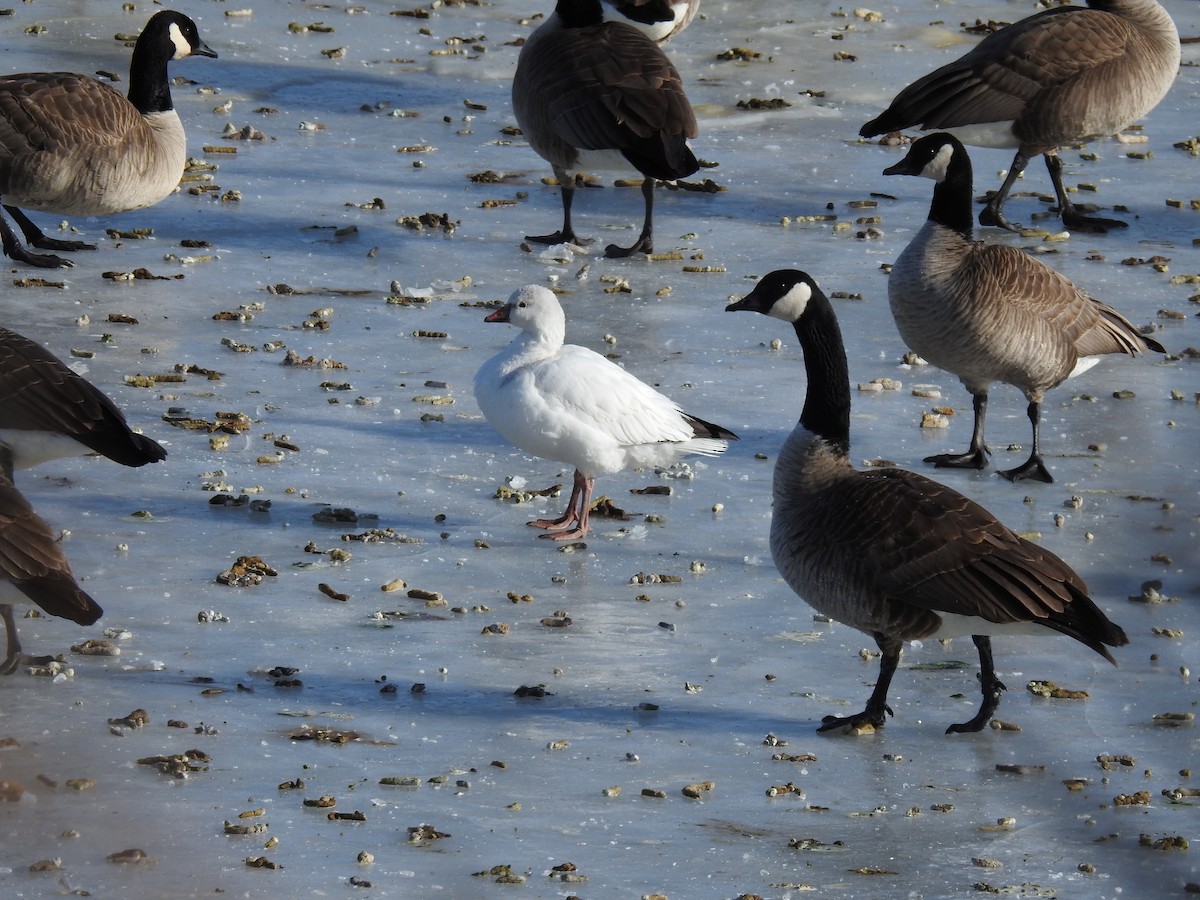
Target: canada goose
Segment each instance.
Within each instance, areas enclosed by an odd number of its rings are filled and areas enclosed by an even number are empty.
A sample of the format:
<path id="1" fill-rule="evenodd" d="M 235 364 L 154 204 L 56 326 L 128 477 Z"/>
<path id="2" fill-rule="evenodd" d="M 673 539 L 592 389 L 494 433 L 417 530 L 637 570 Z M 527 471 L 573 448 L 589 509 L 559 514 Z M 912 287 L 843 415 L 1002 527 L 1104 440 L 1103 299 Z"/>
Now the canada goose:
<path id="1" fill-rule="evenodd" d="M 620 18 L 612 21 L 624 21 L 640 30 L 657 43 L 662 44 L 686 28 L 691 22 L 698 10 L 700 0 L 603 0 L 607 7 L 611 7 Z M 606 13 L 605 20 L 610 20 Z"/>
<path id="2" fill-rule="evenodd" d="M 166 458 L 166 451 L 154 440 L 131 431 L 122 413 L 108 397 L 42 347 L 15 332 L 0 327 L 0 569 L 0 616 L 7 627 L 8 653 L 0 674 L 11 674 L 23 661 L 44 662 L 21 655 L 11 604 L 32 601 L 54 615 L 70 619 L 82 625 L 90 625 L 101 616 L 100 607 L 75 583 L 65 558 L 46 525 L 12 483 L 14 469 L 28 468 L 53 459 L 95 452 L 126 466 L 137 467 Z"/>
<path id="3" fill-rule="evenodd" d="M 0 670 L 0 675 L 10 674 L 23 663 L 46 664 L 53 657 L 29 657 L 22 654 L 12 605 L 35 603 L 47 612 L 85 626 L 93 624 L 102 614 L 102 610 L 89 595 L 80 588 L 73 577 L 68 563 L 50 527 L 36 513 L 8 476 L 0 475 L 0 610 L 7 634 L 7 653 Z"/>
<path id="4" fill-rule="evenodd" d="M 996 380 L 1022 389 L 1028 401 L 1027 413 L 1032 426 L 1032 451 L 1025 464 L 1000 473 L 1014 482 L 1025 478 L 1053 482 L 1041 456 L 1039 440 L 1040 406 L 1045 392 L 1096 363 L 1098 354 L 1165 352 L 1159 342 L 1144 336 L 1115 309 L 1087 295 L 1062 275 L 1029 254 L 1010 246 L 986 244 L 972 240 L 972 166 L 964 146 L 952 135 L 938 133 L 914 141 L 906 157 L 883 174 L 922 175 L 937 181 L 927 221 L 895 262 L 888 283 L 889 303 L 900 334 L 908 346 L 927 361 L 958 376 L 973 398 L 975 420 L 970 449 L 964 453 L 931 456 L 925 460 L 938 466 L 981 469 L 988 465 L 984 431 L 989 386 Z"/>
<path id="5" fill-rule="evenodd" d="M 1059 632 L 1079 641 L 1116 664 L 1105 646 L 1125 646 L 1128 637 L 1090 600 L 1085 582 L 1059 557 L 1013 533 L 982 507 L 953 489 L 915 473 L 889 467 L 858 472 L 849 460 L 850 392 L 847 361 L 838 324 L 829 300 L 808 274 L 792 270 L 770 272 L 745 298 L 726 307 L 728 311 L 749 310 L 791 322 L 802 346 L 808 382 L 801 420 L 783 444 L 775 467 L 770 547 L 777 568 L 790 587 L 819 612 L 873 636 L 882 653 L 879 678 L 863 712 L 846 717 L 826 716 L 819 730 L 884 726 L 890 682 L 897 668 L 903 642 L 970 634 L 980 656 L 982 705 L 972 720 L 948 727 L 947 733 L 980 731 L 993 716 L 1005 687 L 994 674 L 990 635 Z"/>
<path id="6" fill-rule="evenodd" d="M 28 468 L 49 460 L 95 452 L 123 465 L 136 467 L 164 459 L 167 453 L 156 441 L 130 430 L 123 414 L 107 396 L 40 345 L 13 331 L 0 327 L 0 470 L 11 479 L 14 469 Z"/>
<path id="7" fill-rule="evenodd" d="M 594 476 L 632 468 L 669 464 L 684 454 L 719 455 L 736 436 L 725 429 L 682 412 L 676 404 L 601 355 L 581 346 L 565 344 L 565 316 L 557 297 L 543 286 L 527 285 L 514 292 L 505 306 L 486 317 L 485 322 L 507 322 L 523 330 L 508 347 L 481 365 L 474 382 L 475 399 L 487 420 L 504 438 L 530 454 L 575 465 L 573 488 L 565 513 L 557 519 L 537 520 L 527 524 L 549 531 L 541 537 L 557 540 L 577 539 L 587 535 Z"/>
<path id="8" fill-rule="evenodd" d="M 555 12 L 528 37 L 520 53 L 512 91 L 513 111 L 532 149 L 551 164 L 560 187 L 563 209 L 563 226 L 557 233 L 525 238 L 536 243 L 582 242 L 573 231 L 570 217 L 577 173 L 595 168 L 634 168 L 644 176 L 642 190 L 646 213 L 641 234 L 631 247 L 607 246 L 607 257 L 623 257 L 653 250 L 652 220 L 655 179 L 672 180 L 691 175 L 699 166 L 686 141 L 697 134 L 696 122 L 675 67 L 654 41 L 628 23 L 603 21 L 604 9 L 599 0 L 558 0 Z"/>
<path id="9" fill-rule="evenodd" d="M 15 74 L 0 78 L 0 199 L 32 247 L 68 251 L 96 248 L 83 242 L 58 240 L 45 236 L 20 207 L 63 215 L 98 216 L 147 207 L 159 202 L 177 187 L 187 157 L 184 130 L 173 106 L 167 74 L 167 62 L 190 55 L 217 56 L 200 38 L 194 21 L 177 12 L 160 10 L 149 21 L 133 48 L 128 99 L 110 87 L 86 76 L 63 72 Z M 15 260 L 44 268 L 69 266 L 73 263 L 53 254 L 32 254 L 21 244 L 8 222 L 0 215 L 0 233 L 5 254 Z"/>
<path id="10" fill-rule="evenodd" d="M 974 146 L 1018 149 L 1005 180 L 978 216 L 980 224 L 1021 231 L 1003 216 L 1002 208 L 1015 181 L 1035 154 L 1044 155 L 1065 226 L 1083 231 L 1103 232 L 1127 224 L 1118 220 L 1085 216 L 1074 207 L 1064 187 L 1058 147 L 1116 134 L 1155 107 L 1171 87 L 1180 65 L 1180 39 L 1168 12 L 1155 0 L 1088 0 L 1088 7 L 1053 7 L 987 35 L 971 52 L 923 77 L 899 93 L 885 112 L 861 127 L 864 138 L 918 125 L 923 130 L 948 130 Z"/>

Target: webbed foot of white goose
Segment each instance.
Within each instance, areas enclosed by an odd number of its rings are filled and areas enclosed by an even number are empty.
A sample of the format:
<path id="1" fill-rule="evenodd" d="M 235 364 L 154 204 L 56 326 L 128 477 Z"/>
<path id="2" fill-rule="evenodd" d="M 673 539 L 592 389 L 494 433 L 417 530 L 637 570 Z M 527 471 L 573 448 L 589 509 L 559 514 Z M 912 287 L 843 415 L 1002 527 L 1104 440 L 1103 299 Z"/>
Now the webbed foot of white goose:
<path id="1" fill-rule="evenodd" d="M 588 533 L 589 529 L 581 526 L 565 530 L 548 532 L 537 536 L 541 539 L 556 541 L 570 541 L 579 540 L 585 537 Z"/>
<path id="2" fill-rule="evenodd" d="M 981 470 L 987 467 L 989 450 L 985 447 L 971 450 L 958 454 L 947 453 L 924 457 L 924 462 L 931 463 L 939 468 L 961 468 Z"/>
<path id="3" fill-rule="evenodd" d="M 1000 475 L 1013 482 L 1024 480 L 1033 480 L 1048 483 L 1053 483 L 1054 479 L 1046 468 L 1040 456 L 1031 456 L 1025 463 L 1012 469 L 999 471 Z"/>
<path id="4" fill-rule="evenodd" d="M 821 726 L 817 729 L 818 733 L 840 729 L 844 729 L 847 733 L 864 730 L 864 726 L 871 726 L 871 730 L 880 729 L 885 725 L 887 716 L 895 715 L 889 706 L 884 705 L 880 708 L 872 708 L 869 703 L 867 709 L 855 715 L 843 717 L 828 715 L 823 717 Z"/>

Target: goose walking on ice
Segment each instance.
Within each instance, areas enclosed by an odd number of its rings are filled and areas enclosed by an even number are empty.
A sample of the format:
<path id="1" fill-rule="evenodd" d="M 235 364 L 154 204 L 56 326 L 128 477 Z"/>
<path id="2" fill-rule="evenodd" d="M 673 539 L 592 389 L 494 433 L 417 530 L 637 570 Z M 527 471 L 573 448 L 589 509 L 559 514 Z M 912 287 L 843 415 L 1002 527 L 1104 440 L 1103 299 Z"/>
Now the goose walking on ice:
<path id="1" fill-rule="evenodd" d="M 1170 15 L 1156 0 L 1088 0 L 1088 7 L 1055 6 L 993 32 L 963 57 L 931 72 L 901 91 L 884 113 L 863 125 L 859 133 L 866 138 L 918 125 L 923 130 L 950 131 L 966 143 L 984 147 L 1016 148 L 1016 155 L 1001 186 L 978 216 L 980 224 L 1021 231 L 1004 217 L 1002 208 L 1016 179 L 1035 155 L 1043 154 L 1056 193 L 1063 222 L 1070 229 L 1098 232 L 1127 225 L 1120 220 L 1085 216 L 1073 204 L 1063 184 L 1058 148 L 1116 134 L 1153 109 L 1164 97 L 1177 76 L 1181 55 L 1180 38 Z"/>
<path id="2" fill-rule="evenodd" d="M 585 537 L 589 529 L 589 516 L 595 477 L 626 469 L 669 465 L 685 454 L 719 455 L 736 436 L 728 430 L 685 413 L 675 403 L 600 354 L 581 346 L 565 344 L 565 317 L 559 301 L 549 289 L 529 284 L 515 291 L 505 306 L 485 318 L 486 322 L 507 322 L 523 329 L 521 334 L 480 368 L 473 384 L 478 405 L 488 421 L 506 440 L 534 455 L 574 465 L 573 489 L 563 516 L 527 523 L 548 531 L 542 537 L 560 541 Z"/>
<path id="3" fill-rule="evenodd" d="M 13 74 L 0 78 L 0 201 L 33 248 L 67 251 L 96 248 L 87 243 L 49 238 L 23 213 L 22 208 L 75 216 L 102 216 L 156 205 L 178 186 L 186 160 L 185 132 L 173 105 L 167 73 L 168 62 L 191 55 L 218 56 L 200 38 L 194 21 L 178 12 L 163 10 L 151 18 L 135 44 L 130 67 L 128 97 L 88 76 L 62 72 Z M 65 267 L 73 263 L 53 254 L 33 254 L 24 247 L 7 221 L 0 214 L 0 236 L 5 254 L 14 260 L 42 268 Z"/>
<path id="4" fill-rule="evenodd" d="M 123 414 L 109 398 L 40 345 L 11 330 L 0 328 L 0 575 L 0 615 L 7 629 L 7 655 L 0 674 L 9 674 L 23 662 L 45 662 L 48 658 L 22 656 L 12 609 L 14 603 L 36 603 L 49 613 L 89 626 L 101 616 L 101 608 L 74 581 L 67 562 L 48 525 L 35 512 L 13 483 L 14 470 L 35 466 L 46 461 L 94 452 L 131 468 L 163 460 L 167 453 L 156 441 L 131 431 Z"/>
<path id="5" fill-rule="evenodd" d="M 973 241 L 971 209 L 972 178 L 970 161 L 962 143 L 949 134 L 937 133 L 914 141 L 905 158 L 883 174 L 921 175 L 937 181 L 927 221 L 895 262 L 888 283 L 889 302 L 896 324 L 907 346 L 931 363 L 958 376 L 973 398 L 975 422 L 970 448 L 964 453 L 934 455 L 925 460 L 938 466 L 982 469 L 988 464 L 984 430 L 990 384 L 998 380 L 1022 389 L 1028 401 L 1027 414 L 1032 427 L 1032 450 L 1025 463 L 1000 473 L 1013 481 L 1028 478 L 1052 483 L 1040 452 L 1040 408 L 1045 392 L 1098 362 L 1099 355 L 1119 353 L 1135 355 L 1148 351 L 1165 352 L 1159 342 L 1144 336 L 1118 311 L 1086 294 L 1067 278 L 1034 257 L 1014 247 Z"/>
<path id="6" fill-rule="evenodd" d="M 529 36 L 521 50 L 512 88 L 513 110 L 521 130 L 535 152 L 551 164 L 561 191 L 564 223 L 558 232 L 525 238 L 536 243 L 580 242 L 570 221 L 577 173 L 598 169 L 635 169 L 644 176 L 642 187 L 645 211 L 642 232 L 629 248 L 610 244 L 605 251 L 608 258 L 653 252 L 653 203 L 655 179 L 674 180 L 693 174 L 700 166 L 686 142 L 697 134 L 696 120 L 675 67 L 655 42 L 642 31 L 620 20 L 607 22 L 601 0 L 558 0 L 555 12 Z"/>
<path id="7" fill-rule="evenodd" d="M 849 716 L 825 716 L 819 730 L 880 728 L 891 713 L 886 698 L 905 641 L 971 635 L 979 654 L 982 704 L 972 720 L 948 727 L 947 733 L 980 731 L 993 716 L 1005 687 L 996 676 L 990 640 L 991 635 L 1059 632 L 1080 642 L 1116 664 L 1106 647 L 1125 646 L 1128 637 L 1090 600 L 1085 582 L 1059 557 L 1013 533 L 984 508 L 950 488 L 918 474 L 890 467 L 857 471 L 849 460 L 850 392 L 847 361 L 839 327 L 830 302 L 810 276 L 797 270 L 780 270 L 763 277 L 750 294 L 727 307 L 728 311 L 750 310 L 792 323 L 803 350 L 808 385 L 800 421 L 782 446 L 775 466 L 770 544 L 774 562 L 788 585 L 817 611 L 873 636 L 882 653 L 879 678 L 863 712 Z"/>

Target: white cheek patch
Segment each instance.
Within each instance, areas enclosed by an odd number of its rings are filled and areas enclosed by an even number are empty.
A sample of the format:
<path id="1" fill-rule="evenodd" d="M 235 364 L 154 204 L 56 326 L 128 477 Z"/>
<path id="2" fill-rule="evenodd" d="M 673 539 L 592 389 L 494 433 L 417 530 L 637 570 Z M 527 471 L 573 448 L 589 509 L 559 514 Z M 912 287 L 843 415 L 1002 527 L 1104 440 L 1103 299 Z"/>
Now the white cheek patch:
<path id="1" fill-rule="evenodd" d="M 177 24 L 173 23 L 169 26 L 169 33 L 171 40 L 175 47 L 175 53 L 172 59 L 180 59 L 191 55 L 192 49 L 190 42 L 184 37 Z"/>
<path id="2" fill-rule="evenodd" d="M 922 176 L 940 182 L 944 180 L 955 148 L 950 144 L 944 144 L 933 158 L 924 168 L 921 173 Z"/>
<path id="3" fill-rule="evenodd" d="M 770 316 L 791 322 L 796 322 L 802 317 L 812 294 L 810 286 L 804 282 L 799 282 L 773 304 L 769 312 Z"/>

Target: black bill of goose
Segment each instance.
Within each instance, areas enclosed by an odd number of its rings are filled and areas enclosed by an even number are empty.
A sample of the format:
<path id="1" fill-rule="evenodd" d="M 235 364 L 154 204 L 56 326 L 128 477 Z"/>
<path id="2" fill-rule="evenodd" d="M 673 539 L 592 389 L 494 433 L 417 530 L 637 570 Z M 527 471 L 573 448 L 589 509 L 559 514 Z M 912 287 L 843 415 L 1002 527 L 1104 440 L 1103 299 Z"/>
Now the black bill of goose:
<path id="1" fill-rule="evenodd" d="M 43 663 L 48 659 L 22 656 L 14 622 L 13 603 L 35 602 L 49 613 L 89 626 L 101 616 L 100 607 L 74 582 L 69 566 L 45 522 L 39 518 L 13 484 L 14 470 L 31 467 L 50 460 L 96 452 L 125 466 L 136 467 L 166 459 L 166 451 L 154 440 L 132 431 L 122 413 L 108 397 L 40 345 L 11 330 L 0 328 L 0 565 L 5 579 L 0 579 L 0 616 L 7 627 L 7 655 L 0 674 L 9 674 L 24 662 Z"/>
<path id="2" fill-rule="evenodd" d="M 68 619 L 84 626 L 91 625 L 101 617 L 102 611 L 98 604 L 78 586 L 54 533 L 7 476 L 0 474 L 0 618 L 5 623 L 7 639 L 6 656 L 0 667 L 0 675 L 12 674 L 21 664 L 45 665 L 53 657 L 31 657 L 22 653 L 15 622 L 14 605 L 35 604 L 54 616 Z"/>
<path id="3" fill-rule="evenodd" d="M 883 113 L 860 128 L 865 138 L 918 125 L 922 130 L 950 131 L 970 145 L 1017 150 L 1004 182 L 979 215 L 980 224 L 1022 230 L 1005 218 L 1001 210 L 1015 181 L 1035 155 L 1044 155 L 1065 226 L 1078 230 L 1100 232 L 1127 224 L 1119 220 L 1085 216 L 1074 206 L 1063 185 L 1059 147 L 1113 135 L 1153 109 L 1166 94 L 1178 73 L 1181 51 L 1178 33 L 1169 13 L 1156 0 L 1089 0 L 1087 7 L 1055 6 L 994 32 L 963 57 L 926 75 L 901 91 Z"/>
<path id="4" fill-rule="evenodd" d="M 1032 430 L 1032 452 L 1023 464 L 1000 473 L 1013 481 L 1029 478 L 1053 482 L 1040 454 L 1040 405 L 1046 391 L 1097 363 L 1099 355 L 1119 353 L 1135 355 L 1148 351 L 1165 352 L 1160 343 L 1144 335 L 1118 311 L 1086 294 L 1060 273 L 1015 247 L 973 241 L 971 164 L 964 146 L 951 134 L 937 133 L 914 141 L 905 158 L 883 173 L 926 176 L 936 182 L 927 221 L 893 265 L 888 284 L 890 308 L 904 343 L 927 361 L 959 377 L 974 399 L 974 432 L 967 452 L 936 455 L 924 460 L 940 467 L 985 469 L 989 451 L 983 437 L 990 385 L 997 381 L 1013 385 L 1025 393 Z"/>
<path id="5" fill-rule="evenodd" d="M 700 0 L 603 0 L 606 6 L 611 8 L 619 18 L 614 18 L 606 14 L 606 20 L 623 21 L 639 29 L 657 43 L 662 44 L 682 31 L 689 25 L 698 11 Z"/>
<path id="6" fill-rule="evenodd" d="M 554 13 L 528 37 L 520 53 L 512 90 L 513 110 L 519 125 L 533 150 L 550 163 L 560 186 L 564 220 L 559 232 L 526 238 L 537 243 L 582 242 L 572 229 L 571 214 L 577 173 L 598 169 L 635 169 L 644 176 L 642 191 L 645 209 L 644 222 L 639 238 L 630 247 L 607 246 L 606 257 L 623 257 L 653 250 L 652 218 L 655 180 L 673 180 L 692 175 L 699 165 L 686 140 L 697 135 L 696 121 L 677 70 L 657 44 L 638 29 L 619 21 L 605 21 L 601 0 L 559 0 Z"/>
<path id="7" fill-rule="evenodd" d="M 50 460 L 96 452 L 125 466 L 137 467 L 164 459 L 167 452 L 154 440 L 131 430 L 124 416 L 111 399 L 42 346 L 11 330 L 0 328 L 0 470 L 11 479 L 14 469 L 28 468 Z"/>
<path id="8" fill-rule="evenodd" d="M 947 733 L 980 731 L 994 715 L 1005 687 L 995 675 L 990 636 L 1058 632 L 1079 641 L 1116 664 L 1107 648 L 1126 645 L 1128 637 L 1090 600 L 1085 582 L 1056 555 L 1018 536 L 977 503 L 946 486 L 918 474 L 893 467 L 856 471 L 849 458 L 850 392 L 847 361 L 838 323 L 830 302 L 810 276 L 797 270 L 780 270 L 765 276 L 747 296 L 726 309 L 754 311 L 792 323 L 803 351 L 808 383 L 801 419 L 782 446 L 774 470 L 770 547 L 775 564 L 788 585 L 817 611 L 873 636 L 882 653 L 880 675 L 863 712 L 849 716 L 825 716 L 819 730 L 880 728 L 891 713 L 886 697 L 905 642 L 970 634 L 979 654 L 982 703 L 974 718 L 948 727 Z"/>
<path id="9" fill-rule="evenodd" d="M 88 76 L 62 72 L 14 74 L 0 78 L 0 201 L 33 248 L 60 251 L 95 249 L 92 244 L 48 238 L 21 210 L 26 209 L 78 216 L 102 216 L 156 205 L 177 187 L 187 158 L 184 130 L 173 105 L 167 73 L 168 62 L 191 55 L 217 57 L 200 37 L 193 20 L 177 12 L 164 10 L 153 15 L 135 44 L 130 68 L 128 97 Z M 0 236 L 5 254 L 16 261 L 45 268 L 73 265 L 55 254 L 32 254 L 18 239 L 9 223 L 0 215 Z"/>

